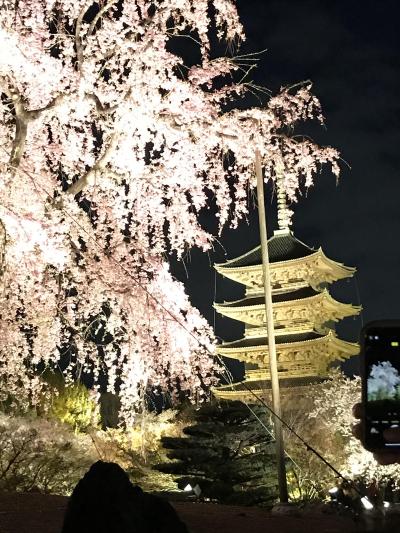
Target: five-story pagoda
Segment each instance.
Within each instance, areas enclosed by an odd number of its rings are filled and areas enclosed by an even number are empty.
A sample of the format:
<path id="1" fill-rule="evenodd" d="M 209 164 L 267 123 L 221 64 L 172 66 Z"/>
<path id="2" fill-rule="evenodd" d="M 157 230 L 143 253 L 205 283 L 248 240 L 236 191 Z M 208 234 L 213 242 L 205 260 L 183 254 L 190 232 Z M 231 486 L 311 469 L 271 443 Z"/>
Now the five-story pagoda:
<path id="1" fill-rule="evenodd" d="M 336 301 L 330 294 L 327 287 L 330 283 L 354 275 L 355 269 L 329 259 L 321 249 L 314 250 L 296 238 L 291 231 L 285 196 L 278 183 L 278 216 L 279 228 L 268 241 L 273 313 L 280 388 L 283 399 L 300 401 L 307 398 L 307 390 L 309 386 L 323 381 L 327 376 L 328 368 L 333 361 L 342 360 L 358 353 L 358 344 L 338 339 L 334 330 L 334 324 L 346 317 L 359 314 L 361 307 Z M 217 349 L 219 355 L 245 362 L 245 381 L 215 388 L 213 392 L 219 398 L 254 402 L 255 396 L 270 394 L 271 388 L 268 354 L 261 245 L 240 256 L 215 266 L 218 273 L 245 286 L 245 297 L 237 301 L 213 304 L 216 310 L 227 317 L 245 323 L 245 338 L 232 342 L 222 343 Z"/>

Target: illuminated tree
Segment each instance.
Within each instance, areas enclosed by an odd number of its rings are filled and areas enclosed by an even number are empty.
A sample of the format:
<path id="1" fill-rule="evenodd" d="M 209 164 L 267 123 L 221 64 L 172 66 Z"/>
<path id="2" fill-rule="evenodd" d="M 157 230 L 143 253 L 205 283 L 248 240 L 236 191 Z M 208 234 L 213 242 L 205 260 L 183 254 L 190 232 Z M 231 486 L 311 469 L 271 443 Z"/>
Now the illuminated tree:
<path id="1" fill-rule="evenodd" d="M 261 150 L 266 179 L 273 178 L 276 167 L 283 171 L 287 195 L 293 201 L 302 180 L 307 188 L 322 163 L 330 162 L 337 175 L 337 151 L 319 147 L 306 138 L 290 135 L 298 121 L 315 117 L 322 120 L 319 104 L 307 84 L 283 91 L 258 108 L 241 110 L 225 106 L 251 87 L 239 80 L 250 57 L 214 57 L 210 42 L 226 40 L 232 49 L 244 37 L 233 0 L 176 0 L 152 1 L 4 0 L 0 13 L 0 146 L 0 219 L 2 231 L 0 371 L 3 391 L 35 402 L 40 385 L 37 368 L 62 362 L 68 380 L 81 371 L 93 373 L 96 383 L 101 373 L 107 374 L 108 390 L 119 389 L 124 413 L 127 417 L 149 388 L 194 394 L 213 383 L 215 365 L 194 337 L 212 349 L 212 335 L 208 324 L 190 304 L 182 285 L 172 278 L 164 255 L 174 251 L 180 258 L 192 245 L 208 250 L 214 238 L 200 226 L 198 214 L 212 204 L 219 219 L 220 231 L 227 222 L 234 226 L 247 211 L 247 192 L 253 185 L 254 148 Z M 174 43 L 179 40 L 197 45 L 197 59 L 187 68 Z"/>
<path id="2" fill-rule="evenodd" d="M 96 400 L 87 388 L 82 383 L 75 383 L 75 384 L 62 388 L 57 395 L 54 395 L 51 402 L 51 407 L 49 411 L 49 415 L 73 427 L 76 432 L 83 432 L 91 427 L 96 427 L 99 423 L 99 410 Z"/>
<path id="3" fill-rule="evenodd" d="M 357 377 L 350 379 L 341 372 L 337 370 L 332 372 L 331 378 L 315 390 L 314 399 L 314 408 L 310 414 L 310 418 L 314 420 L 316 428 L 319 432 L 320 438 L 317 443 L 310 438 L 311 444 L 315 445 L 334 466 L 351 479 L 360 479 L 367 485 L 376 482 L 382 486 L 388 483 L 393 483 L 398 489 L 400 485 L 400 468 L 398 464 L 383 466 L 379 465 L 375 460 L 372 453 L 368 451 L 362 446 L 361 442 L 352 435 L 352 426 L 355 422 L 351 407 L 361 400 L 361 379 Z M 309 473 L 310 478 L 314 477 L 315 482 L 327 481 L 328 476 L 324 476 L 319 472 Z"/>
<path id="4" fill-rule="evenodd" d="M 97 451 L 89 435 L 74 433 L 71 428 L 57 421 L 34 417 L 20 417 L 13 415 L 6 415 L 0 412 L 0 491 L 5 492 L 40 492 L 54 494 L 69 495 L 80 478 L 93 462 L 99 459 Z"/>

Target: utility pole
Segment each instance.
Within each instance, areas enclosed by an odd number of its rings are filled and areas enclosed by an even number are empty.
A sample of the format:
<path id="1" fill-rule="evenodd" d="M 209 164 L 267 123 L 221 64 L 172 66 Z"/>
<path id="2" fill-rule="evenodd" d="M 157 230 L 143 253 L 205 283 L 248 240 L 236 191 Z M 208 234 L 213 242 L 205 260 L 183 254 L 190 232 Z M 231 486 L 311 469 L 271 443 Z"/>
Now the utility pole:
<path id="1" fill-rule="evenodd" d="M 280 396 L 277 363 L 274 327 L 272 303 L 272 295 L 270 279 L 269 261 L 269 257 L 267 241 L 267 222 L 265 209 L 264 190 L 264 182 L 261 164 L 261 156 L 258 148 L 255 153 L 255 165 L 257 181 L 257 187 L 258 209 L 260 234 L 262 257 L 265 304 L 269 360 L 270 371 L 272 390 L 272 400 L 274 413 L 278 416 L 274 416 L 274 429 L 276 444 L 276 450 L 278 481 L 280 502 L 288 502 L 288 495 L 285 462 L 285 455 L 281 420 L 277 417 L 281 417 Z"/>

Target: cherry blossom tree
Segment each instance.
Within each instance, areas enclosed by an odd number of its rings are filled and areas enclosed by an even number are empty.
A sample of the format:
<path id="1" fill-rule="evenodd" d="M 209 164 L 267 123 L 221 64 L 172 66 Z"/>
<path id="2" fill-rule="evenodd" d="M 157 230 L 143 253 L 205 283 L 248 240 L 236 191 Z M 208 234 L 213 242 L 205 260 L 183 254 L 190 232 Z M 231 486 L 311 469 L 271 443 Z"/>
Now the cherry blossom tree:
<path id="1" fill-rule="evenodd" d="M 217 57 L 211 44 L 223 40 L 235 51 L 244 37 L 234 0 L 98 0 L 3 0 L 0 10 L 0 140 L 1 309 L 0 372 L 3 392 L 34 402 L 41 385 L 37 371 L 49 365 L 61 365 L 68 380 L 76 377 L 76 372 L 91 372 L 96 382 L 105 374 L 109 391 L 117 385 L 127 417 L 149 388 L 195 394 L 214 382 L 215 365 L 206 350 L 212 350 L 212 331 L 196 309 L 192 307 L 182 285 L 171 277 L 165 255 L 174 252 L 180 257 L 193 245 L 208 250 L 214 237 L 202 228 L 198 214 L 212 206 L 218 213 L 220 231 L 227 223 L 235 226 L 246 213 L 248 190 L 254 186 L 253 161 L 256 147 L 262 154 L 266 180 L 274 179 L 276 167 L 282 169 L 287 197 L 294 201 L 302 183 L 308 188 L 324 163 L 331 163 L 334 174 L 338 174 L 338 153 L 330 147 L 321 148 L 307 138 L 292 135 L 297 122 L 314 118 L 323 121 L 319 104 L 307 84 L 284 90 L 257 108 L 246 109 L 234 105 L 251 87 L 242 71 L 250 56 Z M 173 46 L 177 38 L 197 46 L 197 59 L 188 66 Z"/>
<path id="2" fill-rule="evenodd" d="M 318 449 L 348 478 L 362 481 L 367 485 L 375 482 L 383 486 L 392 482 L 396 488 L 400 488 L 400 468 L 398 464 L 387 465 L 383 466 L 378 464 L 371 453 L 364 448 L 359 440 L 352 435 L 352 426 L 356 421 L 353 416 L 351 407 L 361 401 L 361 378 L 357 376 L 353 378 L 346 377 L 338 368 L 331 372 L 330 379 L 314 389 L 314 406 L 308 417 L 316 421 L 319 431 L 324 437 L 323 447 Z M 315 482 L 321 481 L 322 477 L 320 472 L 315 472 Z"/>

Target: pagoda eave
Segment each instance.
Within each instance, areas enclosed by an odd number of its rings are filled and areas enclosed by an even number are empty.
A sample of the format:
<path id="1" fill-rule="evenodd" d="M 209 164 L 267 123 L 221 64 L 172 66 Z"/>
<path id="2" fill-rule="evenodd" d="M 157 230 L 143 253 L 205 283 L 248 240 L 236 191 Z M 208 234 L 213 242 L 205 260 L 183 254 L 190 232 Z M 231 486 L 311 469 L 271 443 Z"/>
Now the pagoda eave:
<path id="1" fill-rule="evenodd" d="M 279 361 L 289 360 L 294 357 L 293 354 L 299 351 L 303 353 L 305 359 L 309 358 L 318 353 L 324 356 L 324 360 L 344 360 L 359 353 L 359 344 L 344 341 L 336 337 L 331 330 L 327 335 L 318 338 L 292 342 L 279 343 L 279 337 L 276 338 L 276 348 Z M 260 365 L 268 360 L 268 348 L 267 339 L 265 338 L 263 343 L 253 346 L 229 346 L 236 343 L 225 343 L 217 346 L 217 353 L 222 356 L 248 363 Z M 246 339 L 241 340 L 246 342 Z"/>
<path id="2" fill-rule="evenodd" d="M 245 380 L 231 385 L 224 385 L 217 387 L 213 387 L 211 390 L 215 397 L 222 400 L 235 400 L 253 402 L 260 399 L 265 399 L 265 396 L 271 396 L 272 390 L 270 381 L 258 381 L 254 382 Z M 318 386 L 322 383 L 326 381 L 326 377 L 316 376 L 309 376 L 297 379 L 295 378 L 284 380 L 280 380 L 280 387 L 281 397 L 283 401 L 298 396 L 303 396 L 306 388 Z"/>
<path id="3" fill-rule="evenodd" d="M 340 279 L 352 277 L 357 270 L 353 267 L 348 267 L 343 264 L 332 260 L 327 257 L 320 248 L 312 254 L 304 258 L 299 258 L 283 261 L 278 261 L 270 264 L 270 274 L 272 283 L 290 284 L 290 280 L 294 275 L 299 277 L 304 281 L 316 286 L 322 283 L 332 283 Z M 251 289 L 263 287 L 263 275 L 262 264 L 243 266 L 230 266 L 222 263 L 214 265 L 216 271 L 222 275 Z"/>
<path id="4" fill-rule="evenodd" d="M 361 310 L 361 306 L 354 306 L 351 304 L 346 304 L 336 301 L 329 295 L 328 291 L 325 290 L 318 294 L 307 298 L 297 299 L 273 303 L 274 322 L 289 322 L 294 319 L 300 320 L 305 317 L 309 317 L 309 320 L 303 320 L 306 328 L 312 320 L 316 320 L 319 326 L 328 321 L 332 320 L 336 322 L 346 317 L 357 315 Z M 247 305 L 217 304 L 215 302 L 214 307 L 217 312 L 232 319 L 252 325 L 258 326 L 262 326 L 266 323 L 265 310 L 265 304 Z M 245 303 L 246 299 L 232 303 Z"/>

